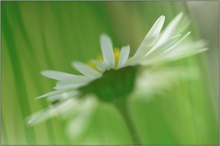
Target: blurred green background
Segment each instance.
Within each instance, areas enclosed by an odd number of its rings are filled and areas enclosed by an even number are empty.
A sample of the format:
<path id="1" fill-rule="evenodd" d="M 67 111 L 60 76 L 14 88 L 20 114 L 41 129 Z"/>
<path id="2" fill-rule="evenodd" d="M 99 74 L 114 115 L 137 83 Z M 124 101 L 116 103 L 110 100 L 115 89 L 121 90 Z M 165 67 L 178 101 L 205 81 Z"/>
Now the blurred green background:
<path id="1" fill-rule="evenodd" d="M 189 15 L 192 22 L 189 30 L 192 30 L 194 38 L 205 38 L 209 43 L 209 50 L 205 53 L 190 57 L 174 63 L 171 65 L 186 66 L 193 65 L 198 67 L 198 79 L 186 80 L 179 77 L 178 84 L 167 90 L 163 96 L 156 94 L 146 95 L 151 97 L 152 100 L 137 100 L 133 99 L 131 103 L 132 115 L 143 144 L 218 144 L 218 73 L 219 75 L 218 64 L 218 2 L 101 2 L 1 2 L 2 14 L 2 91 L 1 134 L 2 144 L 49 144 L 131 144 L 132 142 L 129 134 L 119 114 L 110 106 L 100 103 L 94 116 L 87 132 L 81 139 L 77 139 L 69 138 L 66 133 L 66 121 L 56 118 L 47 121 L 39 124 L 33 127 L 28 126 L 25 121 L 28 116 L 48 106 L 46 99 L 39 100 L 35 100 L 36 97 L 50 91 L 54 85 L 55 82 L 40 75 L 40 71 L 50 69 L 73 73 L 78 73 L 70 65 L 71 61 L 76 60 L 86 62 L 100 54 L 99 37 L 101 33 L 106 33 L 111 37 L 115 47 L 130 44 L 133 53 L 134 52 L 151 26 L 160 15 L 166 15 L 166 20 L 165 25 L 177 14 L 182 11 Z"/>

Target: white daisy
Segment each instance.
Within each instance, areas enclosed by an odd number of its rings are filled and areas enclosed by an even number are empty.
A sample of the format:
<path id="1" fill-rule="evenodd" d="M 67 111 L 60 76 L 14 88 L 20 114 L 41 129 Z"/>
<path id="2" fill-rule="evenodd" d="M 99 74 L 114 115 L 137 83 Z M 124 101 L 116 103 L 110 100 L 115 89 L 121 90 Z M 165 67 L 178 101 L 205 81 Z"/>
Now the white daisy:
<path id="1" fill-rule="evenodd" d="M 113 103 L 118 100 L 126 98 L 132 91 L 139 73 L 140 68 L 143 68 L 147 66 L 152 66 L 183 58 L 192 55 L 205 51 L 208 48 L 203 48 L 205 45 L 204 41 L 194 41 L 186 40 L 187 36 L 189 36 L 190 32 L 184 33 L 189 23 L 188 19 L 180 12 L 168 25 L 162 32 L 162 28 L 165 20 L 165 16 L 160 16 L 156 21 L 141 43 L 134 55 L 130 58 L 130 45 L 123 46 L 120 51 L 117 49 L 113 50 L 113 46 L 110 38 L 103 33 L 100 38 L 100 43 L 102 54 L 101 59 L 95 60 L 89 65 L 82 62 L 73 62 L 72 66 L 78 70 L 83 75 L 77 75 L 56 71 L 47 70 L 40 73 L 45 76 L 58 81 L 54 88 L 55 90 L 38 97 L 37 99 L 48 97 L 46 99 L 52 103 L 51 107 L 29 118 L 28 124 L 33 124 L 56 115 L 60 115 L 68 117 L 79 102 L 84 103 L 85 99 L 88 100 L 95 104 L 94 98 L 84 98 L 89 95 L 95 97 L 99 100 L 106 102 Z M 94 108 L 93 104 L 88 104 L 86 109 L 82 115 L 88 115 L 89 111 Z M 70 125 L 73 127 L 77 125 L 77 121 L 82 121 L 75 119 Z M 84 126 L 80 126 L 83 128 L 75 130 L 78 131 L 82 131 Z M 84 118 L 87 116 L 78 116 Z"/>

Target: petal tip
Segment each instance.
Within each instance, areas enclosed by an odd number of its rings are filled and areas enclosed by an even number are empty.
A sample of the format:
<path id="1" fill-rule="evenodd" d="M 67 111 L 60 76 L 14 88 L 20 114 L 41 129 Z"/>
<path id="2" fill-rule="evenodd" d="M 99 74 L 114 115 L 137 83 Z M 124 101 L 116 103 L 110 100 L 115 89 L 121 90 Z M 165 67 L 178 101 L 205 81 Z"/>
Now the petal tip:
<path id="1" fill-rule="evenodd" d="M 41 74 L 42 75 L 48 77 L 45 75 L 48 75 L 46 74 L 52 70 L 44 70 L 40 72 Z"/>
<path id="2" fill-rule="evenodd" d="M 103 33 L 100 35 L 100 39 L 102 40 L 103 39 L 110 39 L 110 38 L 107 34 Z"/>

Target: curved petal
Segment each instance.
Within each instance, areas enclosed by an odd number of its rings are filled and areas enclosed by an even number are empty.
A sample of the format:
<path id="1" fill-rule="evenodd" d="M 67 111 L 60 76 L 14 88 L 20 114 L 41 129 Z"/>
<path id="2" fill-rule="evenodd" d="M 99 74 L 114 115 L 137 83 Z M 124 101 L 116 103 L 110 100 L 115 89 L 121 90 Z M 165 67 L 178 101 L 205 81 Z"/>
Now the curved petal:
<path id="1" fill-rule="evenodd" d="M 167 49 L 165 53 L 171 51 L 173 51 L 177 45 L 178 46 L 184 39 L 185 41 L 186 36 L 187 38 L 188 36 L 191 32 L 189 32 L 187 33 L 180 38 L 175 44 L 176 45 L 174 45 L 168 49 Z M 178 49 L 177 48 L 177 50 L 178 50 Z"/>
<path id="2" fill-rule="evenodd" d="M 168 25 L 164 30 L 161 35 L 155 46 L 156 47 L 160 46 L 162 44 L 166 41 L 169 40 L 170 37 L 174 37 L 171 35 L 178 35 L 173 33 L 176 32 L 176 29 L 180 23 L 183 19 L 183 14 L 184 16 L 183 12 L 182 12 L 178 14 Z"/>
<path id="3" fill-rule="evenodd" d="M 64 80 L 61 81 L 57 83 L 57 86 L 62 85 L 74 84 L 79 83 L 85 83 L 85 84 L 90 82 L 91 81 L 95 79 L 90 77 L 84 76 L 75 76 L 77 77 L 72 77 L 68 79 Z"/>
<path id="4" fill-rule="evenodd" d="M 45 97 L 52 96 L 58 94 L 59 94 L 65 91 L 66 90 L 54 90 L 56 91 L 49 92 L 40 96 L 35 98 L 36 99 L 44 98 Z"/>
<path id="5" fill-rule="evenodd" d="M 97 78 L 95 77 L 100 77 L 101 75 L 101 73 L 100 73 L 87 65 L 81 62 L 73 62 L 72 64 L 78 71 L 87 76 Z"/>
<path id="6" fill-rule="evenodd" d="M 165 20 L 165 16 L 160 16 L 156 21 L 152 27 L 143 40 L 140 45 L 134 56 L 134 57 L 138 55 L 144 54 L 152 47 L 155 42 L 155 41 L 159 36 L 161 30 Z"/>
<path id="7" fill-rule="evenodd" d="M 153 25 L 146 36 L 146 38 L 152 37 L 153 36 L 157 36 L 160 32 L 163 26 L 165 19 L 165 15 L 164 17 L 163 15 L 159 17 Z"/>
<path id="8" fill-rule="evenodd" d="M 125 64 L 129 56 L 130 48 L 129 44 L 128 46 L 126 46 L 122 47 L 121 52 L 120 50 L 120 55 L 118 63 L 118 68 L 120 68 L 124 67 Z"/>
<path id="9" fill-rule="evenodd" d="M 190 33 L 187 33 L 187 34 L 181 37 L 173 46 L 169 48 L 165 51 L 159 55 L 151 59 L 143 60 L 142 64 L 145 65 L 147 64 L 160 63 L 177 60 L 186 57 L 200 53 L 209 49 L 204 47 L 207 46 L 207 45 L 205 41 L 201 40 L 194 42 L 188 41 L 181 43 L 179 42 L 185 39 L 184 38 Z"/>
<path id="10" fill-rule="evenodd" d="M 186 57 L 187 57 L 200 53 L 205 51 L 209 49 L 207 48 L 204 48 L 200 49 L 195 49 L 191 51 L 178 52 L 174 54 L 170 54 L 169 57 L 166 58 L 170 61 L 178 60 Z"/>
<path id="11" fill-rule="evenodd" d="M 88 128 L 90 124 L 92 121 L 93 114 L 95 113 L 97 105 L 96 100 L 92 98 L 87 98 L 83 103 L 81 106 L 81 110 L 79 112 L 69 123 L 67 130 L 69 136 L 74 139 L 77 139 L 83 136 Z"/>
<path id="12" fill-rule="evenodd" d="M 134 92 L 132 92 L 132 96 L 139 98 L 141 98 L 144 100 L 149 100 L 152 96 L 149 95 L 151 94 L 162 94 L 164 90 L 170 90 L 170 87 L 174 85 L 175 86 L 178 81 L 177 79 L 181 78 L 188 79 L 197 78 L 198 76 L 198 70 L 194 67 L 174 67 L 176 68 L 168 67 L 159 67 L 161 68 L 157 68 L 150 70 L 146 69 L 142 70 L 142 71 L 137 78 L 136 84 Z M 186 72 L 186 70 L 189 71 L 189 72 Z"/>
<path id="13" fill-rule="evenodd" d="M 54 89 L 61 90 L 62 89 L 64 90 L 67 89 L 65 90 L 69 89 L 73 89 L 78 88 L 84 85 L 86 85 L 86 83 L 78 83 L 74 84 L 70 84 L 58 85 L 54 87 Z"/>
<path id="14" fill-rule="evenodd" d="M 115 60 L 114 55 L 113 48 L 111 40 L 107 35 L 103 34 L 102 34 L 100 38 L 100 42 L 102 54 L 103 54 L 104 62 L 109 65 L 109 68 L 114 68 L 115 64 Z"/>
<path id="15" fill-rule="evenodd" d="M 156 21 L 152 27 L 143 40 L 140 45 L 133 57 L 129 60 L 130 64 L 134 64 L 138 62 L 139 58 L 140 59 L 151 49 L 158 39 L 160 35 L 160 32 L 163 26 L 165 20 L 165 16 L 160 16 Z"/>
<path id="16" fill-rule="evenodd" d="M 71 74 L 58 71 L 50 70 L 45 70 L 41 72 L 42 75 L 49 78 L 57 80 L 60 80 L 58 81 L 73 77 L 76 77 L 76 75 Z"/>
<path id="17" fill-rule="evenodd" d="M 48 119 L 56 116 L 61 115 L 63 116 L 64 115 L 75 106 L 78 101 L 76 98 L 71 98 L 67 100 L 66 100 L 55 105 L 53 105 L 48 108 L 36 113 L 33 115 L 27 118 L 27 123 L 30 125 L 34 125 L 44 121 Z"/>
<path id="18" fill-rule="evenodd" d="M 157 57 L 161 55 L 161 53 L 165 51 L 171 47 L 177 42 L 178 42 L 178 40 L 181 36 L 182 35 L 178 35 L 172 38 L 168 41 L 163 44 L 159 47 L 155 49 L 155 51 L 149 54 L 146 54 L 144 58 L 141 60 L 139 61 L 142 62 L 152 62 L 152 60 L 153 60 Z"/>
<path id="19" fill-rule="evenodd" d="M 175 50 L 179 50 L 179 48 L 175 48 L 192 32 L 188 32 L 188 33 L 182 36 L 180 35 L 178 35 L 172 38 L 163 44 L 159 47 L 154 50 L 155 51 L 150 54 L 146 54 L 146 60 L 148 55 L 149 56 L 153 56 L 154 58 L 151 59 L 152 61 L 155 59 L 157 59 L 157 57 L 164 57 L 162 56 L 166 54 L 165 53 L 172 51 L 175 49 Z M 154 54 L 158 54 L 155 56 L 154 55 Z M 150 58 L 148 57 L 149 60 Z"/>
<path id="20" fill-rule="evenodd" d="M 66 99 L 70 97 L 74 96 L 78 94 L 78 91 L 73 91 L 69 92 L 63 92 L 63 93 L 51 96 L 50 95 L 47 99 L 48 101 L 52 101 L 62 99 Z"/>
<path id="21" fill-rule="evenodd" d="M 104 62 L 96 62 L 95 64 L 98 69 L 103 72 L 104 72 L 109 68 L 108 64 L 107 64 Z"/>

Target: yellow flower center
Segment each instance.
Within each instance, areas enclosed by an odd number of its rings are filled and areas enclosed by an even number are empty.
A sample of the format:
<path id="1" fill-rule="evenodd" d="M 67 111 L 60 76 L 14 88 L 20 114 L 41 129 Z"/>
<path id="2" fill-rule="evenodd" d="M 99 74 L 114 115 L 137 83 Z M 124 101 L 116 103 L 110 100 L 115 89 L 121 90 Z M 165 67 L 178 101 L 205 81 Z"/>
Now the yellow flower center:
<path id="1" fill-rule="evenodd" d="M 120 50 L 117 48 L 115 48 L 114 51 L 115 65 L 115 69 L 117 67 L 120 55 Z M 98 71 L 99 71 L 95 64 L 91 61 L 89 61 L 88 64 L 90 67 Z M 95 60 L 98 61 L 103 61 L 103 56 L 102 55 L 98 55 Z"/>
<path id="2" fill-rule="evenodd" d="M 120 50 L 117 48 L 115 48 L 114 51 L 115 65 L 115 69 L 117 67 L 120 55 Z"/>

